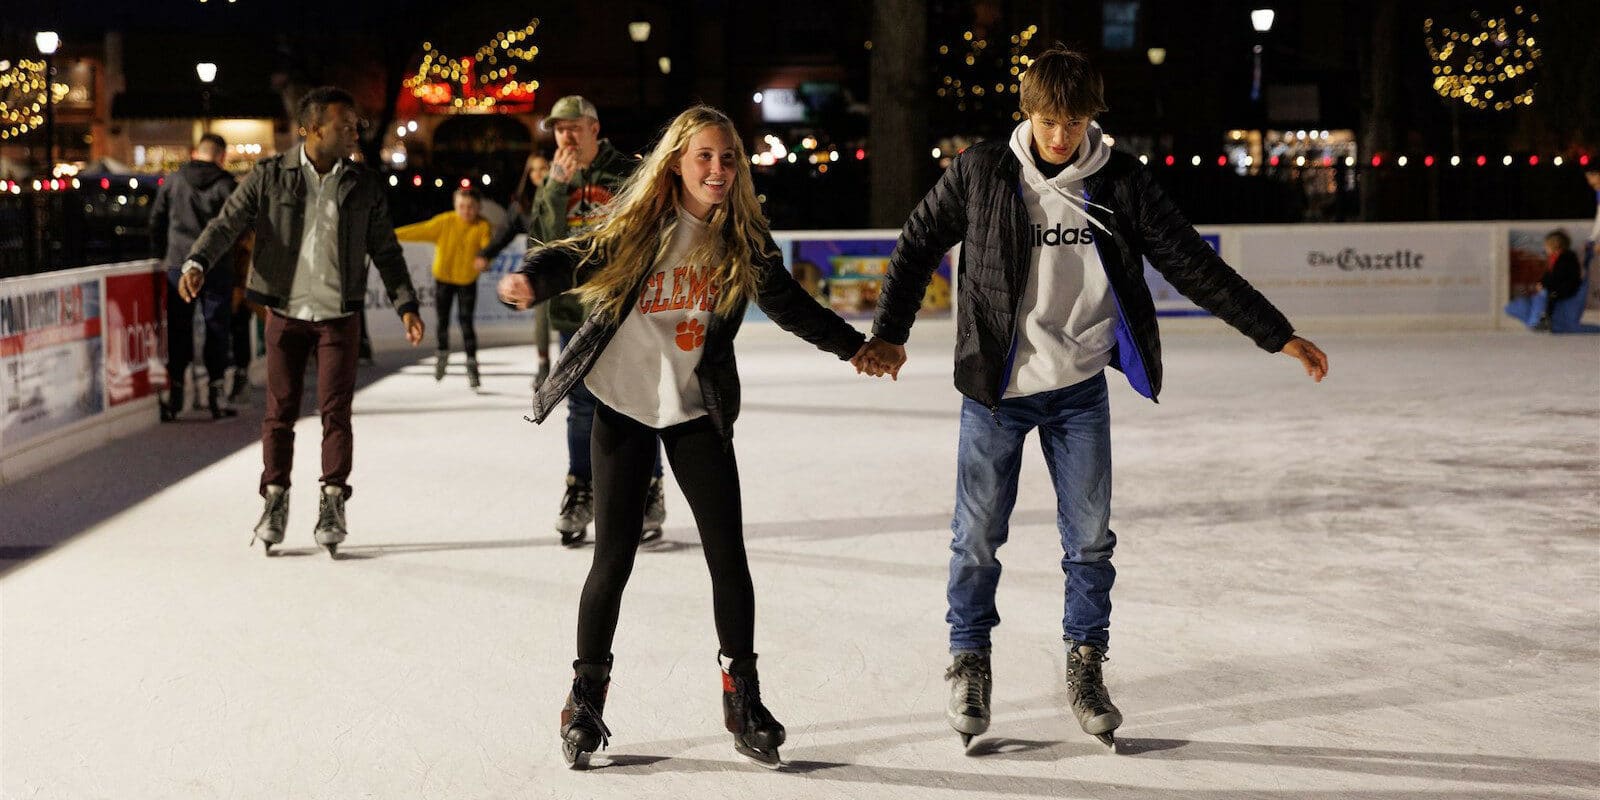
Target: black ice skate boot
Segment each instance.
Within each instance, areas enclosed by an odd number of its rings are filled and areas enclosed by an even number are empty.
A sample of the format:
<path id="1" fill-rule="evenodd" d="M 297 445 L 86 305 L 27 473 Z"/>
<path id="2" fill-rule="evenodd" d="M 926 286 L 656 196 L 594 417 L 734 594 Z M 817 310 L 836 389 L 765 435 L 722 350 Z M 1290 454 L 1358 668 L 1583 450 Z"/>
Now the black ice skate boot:
<path id="1" fill-rule="evenodd" d="M 663 527 L 666 516 L 663 483 L 661 478 L 657 477 L 651 480 L 647 493 L 645 513 L 641 538 L 641 543 L 650 543 L 660 540 L 663 534 Z"/>
<path id="2" fill-rule="evenodd" d="M 184 406 L 184 397 L 185 381 L 182 373 L 174 373 L 169 375 L 169 390 L 165 398 L 158 397 L 159 411 L 160 422 L 176 422 Z"/>
<path id="3" fill-rule="evenodd" d="M 481 384 L 478 362 L 475 357 L 469 356 L 466 360 L 466 370 L 469 384 L 469 388 L 476 390 L 480 388 Z"/>
<path id="4" fill-rule="evenodd" d="M 223 405 L 222 400 L 224 393 L 223 380 L 219 378 L 208 383 L 208 408 L 213 420 L 238 416 L 238 411 L 230 406 Z"/>
<path id="5" fill-rule="evenodd" d="M 722 665 L 724 656 L 719 651 L 718 662 L 722 666 L 723 704 L 726 729 L 733 734 L 736 751 L 760 765 L 773 769 L 781 768 L 783 764 L 778 749 L 786 740 L 786 730 L 772 715 L 761 701 L 755 654 L 729 659 L 726 665 Z"/>
<path id="6" fill-rule="evenodd" d="M 955 656 L 951 665 L 945 673 L 945 679 L 950 682 L 950 694 L 947 706 L 947 719 L 954 730 L 960 734 L 964 745 L 970 747 L 974 738 L 988 731 L 991 718 L 992 677 L 990 656 L 985 653 L 962 653 Z"/>
<path id="7" fill-rule="evenodd" d="M 434 378 L 436 382 L 442 381 L 446 374 L 448 361 L 449 352 L 445 350 L 438 350 L 436 353 L 436 359 L 434 367 Z"/>
<path id="8" fill-rule="evenodd" d="M 1114 732 L 1122 724 L 1122 714 L 1112 702 L 1103 680 L 1101 665 L 1107 659 L 1105 645 L 1075 641 L 1070 639 L 1066 641 L 1068 649 L 1068 660 L 1066 672 L 1066 684 L 1072 709 L 1082 729 L 1097 738 L 1114 752 L 1116 748 Z"/>
<path id="9" fill-rule="evenodd" d="M 593 494 L 590 482 L 569 473 L 566 480 L 567 488 L 562 501 L 560 514 L 555 526 L 561 537 L 561 543 L 565 546 L 573 546 L 582 542 L 587 536 L 587 527 L 594 518 Z"/>
<path id="10" fill-rule="evenodd" d="M 277 485 L 267 485 L 263 491 L 264 511 L 254 530 L 254 537 L 251 544 L 258 540 L 263 543 L 265 554 L 271 557 L 273 546 L 282 542 L 285 535 L 289 510 L 289 495 L 286 487 Z"/>
<path id="11" fill-rule="evenodd" d="M 560 716 L 563 757 L 570 768 L 577 769 L 588 766 L 588 754 L 608 746 L 610 732 L 602 720 L 613 657 L 608 656 L 603 662 L 577 660 L 573 662 L 575 677 Z"/>
<path id="12" fill-rule="evenodd" d="M 347 536 L 347 528 L 345 508 L 345 496 L 343 487 L 332 485 L 324 485 L 321 490 L 318 521 L 314 530 L 314 538 L 317 544 L 324 546 L 333 558 L 338 559 L 337 549 Z"/>

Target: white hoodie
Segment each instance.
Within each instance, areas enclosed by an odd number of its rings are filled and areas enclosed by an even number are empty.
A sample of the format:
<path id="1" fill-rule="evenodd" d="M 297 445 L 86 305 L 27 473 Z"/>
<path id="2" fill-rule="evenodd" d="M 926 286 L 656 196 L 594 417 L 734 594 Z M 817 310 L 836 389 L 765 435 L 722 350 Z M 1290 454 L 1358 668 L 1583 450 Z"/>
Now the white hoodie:
<path id="1" fill-rule="evenodd" d="M 1085 195 L 1083 181 L 1103 167 L 1111 155 L 1098 124 L 1090 123 L 1073 162 L 1053 178 L 1046 178 L 1036 166 L 1030 122 L 1025 120 L 1013 131 L 1009 146 L 1022 163 L 1022 196 L 1032 226 L 1029 277 L 1018 313 L 1016 352 L 1004 398 L 1027 396 L 1070 386 L 1094 376 L 1110 363 L 1117 307 L 1094 239 L 1110 233 L 1085 210 L 1091 204 Z"/>

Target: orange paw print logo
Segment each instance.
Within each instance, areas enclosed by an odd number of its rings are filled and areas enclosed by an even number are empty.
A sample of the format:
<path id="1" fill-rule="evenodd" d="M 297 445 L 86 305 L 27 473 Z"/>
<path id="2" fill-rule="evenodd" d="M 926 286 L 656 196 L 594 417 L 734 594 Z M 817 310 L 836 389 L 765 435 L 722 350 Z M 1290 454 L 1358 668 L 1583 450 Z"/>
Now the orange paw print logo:
<path id="1" fill-rule="evenodd" d="M 687 352 L 691 351 L 703 345 L 705 340 L 705 326 L 696 320 L 691 319 L 677 324 L 676 329 L 677 335 L 675 341 L 678 347 Z"/>

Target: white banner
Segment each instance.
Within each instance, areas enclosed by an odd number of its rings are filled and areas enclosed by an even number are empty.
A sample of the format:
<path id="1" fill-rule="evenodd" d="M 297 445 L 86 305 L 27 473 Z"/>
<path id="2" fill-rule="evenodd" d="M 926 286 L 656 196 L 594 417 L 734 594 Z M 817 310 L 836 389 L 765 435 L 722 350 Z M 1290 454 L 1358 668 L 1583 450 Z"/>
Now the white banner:
<path id="1" fill-rule="evenodd" d="M 103 344 L 99 277 L 86 278 L 74 272 L 0 283 L 0 453 L 14 452 L 21 443 L 100 413 L 105 409 L 102 375 Z"/>
<path id="2" fill-rule="evenodd" d="M 525 248 L 525 237 L 518 236 L 491 262 L 490 269 L 480 276 L 476 284 L 477 300 L 475 327 L 480 338 L 498 344 L 522 342 L 531 344 L 533 340 L 533 315 L 529 312 L 518 312 L 504 306 L 497 297 L 496 286 L 501 276 L 520 268 Z M 421 308 L 419 312 L 428 329 L 420 349 L 432 349 L 437 341 L 435 327 L 438 323 L 435 300 L 435 282 L 431 270 L 435 245 L 424 242 L 401 242 Z M 368 331 L 376 348 L 383 349 L 405 346 L 403 328 L 391 305 L 380 277 L 374 267 L 369 274 L 366 301 Z M 452 322 L 451 342 L 454 350 L 460 347 L 459 328 Z M 452 321 L 457 312 L 452 310 Z"/>
<path id="3" fill-rule="evenodd" d="M 1288 316 L 1354 316 L 1491 315 L 1495 313 L 1495 251 L 1500 246 L 1495 225 L 1434 224 L 1430 225 L 1363 225 L 1238 228 L 1236 269 Z"/>

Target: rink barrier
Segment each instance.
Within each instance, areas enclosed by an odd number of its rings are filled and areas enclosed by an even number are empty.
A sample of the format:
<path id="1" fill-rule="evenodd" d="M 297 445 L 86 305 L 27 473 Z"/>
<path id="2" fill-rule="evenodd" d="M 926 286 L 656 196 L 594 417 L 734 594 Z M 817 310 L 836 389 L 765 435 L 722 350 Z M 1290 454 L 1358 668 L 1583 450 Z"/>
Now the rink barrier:
<path id="1" fill-rule="evenodd" d="M 1578 247 L 1589 237 L 1590 219 L 1481 222 L 1197 226 L 1202 237 L 1305 331 L 1422 331 L 1512 329 L 1523 327 L 1501 311 L 1513 293 L 1534 284 L 1543 267 L 1542 239 L 1551 229 L 1564 229 Z M 0 279 L 0 486 L 157 423 L 155 392 L 165 387 L 164 271 L 154 259 Z M 864 328 L 898 230 L 774 231 L 786 265 L 808 260 L 832 286 L 832 304 Z M 496 298 L 495 283 L 522 262 L 523 242 L 517 241 L 496 257 L 478 284 L 477 329 L 484 346 L 526 344 L 532 340 L 531 315 L 506 309 Z M 1146 274 L 1164 329 L 1179 332 L 1221 330 L 1225 327 L 1188 302 L 1147 265 Z M 372 275 L 367 296 L 368 324 L 376 349 L 410 350 L 380 281 Z M 427 324 L 435 325 L 430 243 L 401 243 Z M 924 306 L 924 314 L 951 314 L 957 297 L 959 247 L 944 260 Z M 1600 309 L 1600 281 L 1591 281 L 1590 309 Z M 420 357 L 432 349 L 432 331 L 416 351 Z"/>
<path id="2" fill-rule="evenodd" d="M 0 280 L 0 487 L 158 422 L 156 392 L 165 386 L 165 272 L 154 259 L 81 268 Z"/>

